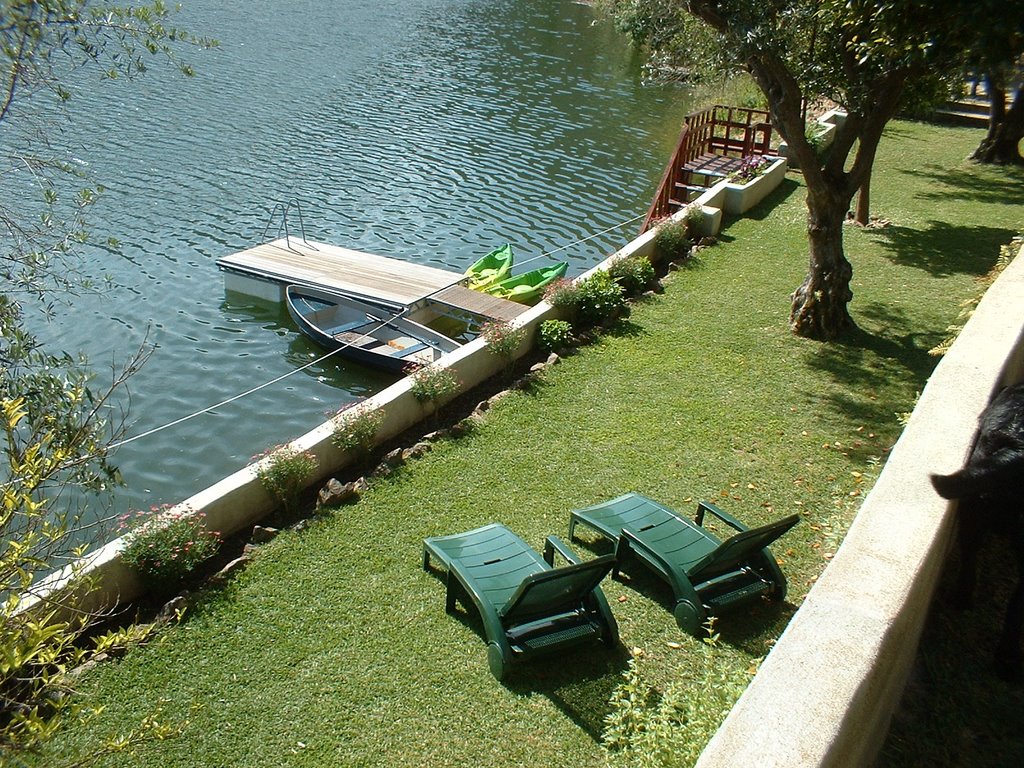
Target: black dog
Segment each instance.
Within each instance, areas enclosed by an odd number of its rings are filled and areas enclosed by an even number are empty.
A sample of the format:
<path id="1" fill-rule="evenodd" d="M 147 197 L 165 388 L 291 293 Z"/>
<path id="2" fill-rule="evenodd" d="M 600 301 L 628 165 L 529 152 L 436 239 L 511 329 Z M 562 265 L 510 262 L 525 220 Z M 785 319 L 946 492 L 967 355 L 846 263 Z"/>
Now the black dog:
<path id="1" fill-rule="evenodd" d="M 1002 677 L 1020 677 L 1022 670 L 1021 633 L 1024 626 L 1024 382 L 1003 389 L 981 415 L 977 441 L 964 468 L 950 475 L 931 475 L 933 485 L 942 498 L 959 499 L 959 543 L 961 554 L 961 571 L 957 597 L 964 606 L 970 605 L 976 579 L 978 549 L 985 528 L 992 527 L 1009 536 L 1018 561 L 1018 582 L 1007 609 L 1002 635 L 996 650 L 995 661 L 997 670 Z"/>

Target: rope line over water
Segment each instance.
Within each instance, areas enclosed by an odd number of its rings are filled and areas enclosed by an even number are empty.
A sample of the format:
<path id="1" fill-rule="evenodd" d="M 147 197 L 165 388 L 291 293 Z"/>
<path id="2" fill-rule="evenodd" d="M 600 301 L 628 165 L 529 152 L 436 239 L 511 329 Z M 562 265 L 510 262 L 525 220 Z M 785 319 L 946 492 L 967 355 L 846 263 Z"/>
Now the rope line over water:
<path id="1" fill-rule="evenodd" d="M 269 387 L 322 362 L 344 350 L 352 343 L 348 342 L 336 349 L 279 376 L 218 402 L 161 425 L 111 444 L 109 448 L 112 450 L 171 428 L 230 404 Z M 521 264 L 527 264 L 538 259 L 547 258 L 556 253 L 586 242 L 643 218 L 647 214 L 641 214 L 590 235 L 526 260 Z M 379 329 L 405 314 L 404 310 L 387 320 L 380 322 L 373 330 Z"/>

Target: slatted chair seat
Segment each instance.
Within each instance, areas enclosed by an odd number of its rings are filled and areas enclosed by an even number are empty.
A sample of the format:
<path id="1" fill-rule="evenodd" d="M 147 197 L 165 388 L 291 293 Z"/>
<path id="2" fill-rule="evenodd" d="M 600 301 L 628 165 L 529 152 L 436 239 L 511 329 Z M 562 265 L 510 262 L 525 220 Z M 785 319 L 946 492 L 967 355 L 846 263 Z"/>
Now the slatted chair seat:
<path id="1" fill-rule="evenodd" d="M 700 502 L 693 522 L 650 498 L 631 492 L 612 500 L 570 512 L 569 539 L 573 538 L 577 524 L 587 527 L 614 544 L 620 561 L 632 554 L 670 585 L 674 596 L 673 613 L 680 627 L 689 633 L 698 634 L 708 617 L 764 596 L 777 600 L 785 599 L 786 580 L 768 546 L 800 520 L 796 514 L 757 528 L 750 528 L 713 504 Z M 703 526 L 705 514 L 711 514 L 737 532 L 724 541 Z"/>
<path id="2" fill-rule="evenodd" d="M 429 538 L 424 541 L 423 567 L 429 569 L 433 558 L 446 572 L 446 611 L 453 612 L 460 601 L 467 606 L 471 603 L 481 616 L 488 648 L 488 662 L 492 673 L 499 680 L 504 679 L 514 663 L 597 639 L 613 646 L 618 640 L 618 628 L 599 584 L 615 564 L 614 556 L 603 556 L 582 563 L 558 537 L 548 537 L 543 557 L 508 528 L 500 524 L 492 524 L 465 533 Z M 553 566 L 556 551 L 570 564 L 559 568 Z"/>

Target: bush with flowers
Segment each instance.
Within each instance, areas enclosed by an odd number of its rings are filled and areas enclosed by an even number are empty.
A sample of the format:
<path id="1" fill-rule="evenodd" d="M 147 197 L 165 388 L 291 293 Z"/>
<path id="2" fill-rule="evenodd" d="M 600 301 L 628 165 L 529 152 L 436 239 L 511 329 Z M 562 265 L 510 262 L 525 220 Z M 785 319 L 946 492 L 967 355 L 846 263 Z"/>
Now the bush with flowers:
<path id="1" fill-rule="evenodd" d="M 190 572 L 217 552 L 221 543 L 219 532 L 206 530 L 204 513 L 195 511 L 187 506 L 172 507 L 166 504 L 146 512 L 129 513 L 121 517 L 121 527 L 129 529 L 126 545 L 122 551 L 122 562 L 137 571 L 144 584 L 151 590 L 162 593 L 173 591 Z"/>
<path id="2" fill-rule="evenodd" d="M 334 445 L 342 450 L 349 451 L 359 456 L 367 456 L 374 446 L 377 434 L 384 420 L 384 413 L 380 410 L 361 405 L 350 404 L 338 411 L 333 418 L 334 428 L 331 440 Z"/>
<path id="3" fill-rule="evenodd" d="M 488 345 L 488 350 L 504 360 L 506 368 L 506 372 L 510 371 L 514 360 L 514 355 L 526 337 L 526 330 L 522 328 L 515 328 L 510 322 L 502 320 L 494 320 L 484 324 L 482 328 L 481 333 Z"/>
<path id="4" fill-rule="evenodd" d="M 300 494 L 309 479 L 318 467 L 318 459 L 310 451 L 298 451 L 287 446 L 281 446 L 255 458 L 259 462 L 256 471 L 257 477 L 263 486 L 282 506 L 287 514 L 293 512 L 297 506 Z"/>

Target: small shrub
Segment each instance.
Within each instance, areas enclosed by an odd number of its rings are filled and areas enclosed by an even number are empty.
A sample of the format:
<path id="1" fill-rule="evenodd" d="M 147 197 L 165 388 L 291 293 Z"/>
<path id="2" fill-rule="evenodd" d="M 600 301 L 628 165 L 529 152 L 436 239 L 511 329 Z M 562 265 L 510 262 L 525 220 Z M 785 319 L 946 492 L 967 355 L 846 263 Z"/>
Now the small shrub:
<path id="1" fill-rule="evenodd" d="M 514 354 L 525 338 L 525 328 L 513 328 L 512 324 L 506 321 L 490 321 L 482 327 L 481 334 L 487 342 L 489 351 L 494 354 L 505 359 L 510 365 Z"/>
<path id="2" fill-rule="evenodd" d="M 694 202 L 686 205 L 684 217 L 686 222 L 689 235 L 692 238 L 695 231 L 703 223 L 705 216 L 703 205 L 698 202 Z"/>
<path id="3" fill-rule="evenodd" d="M 286 512 L 292 512 L 297 506 L 299 495 L 305 486 L 306 482 L 318 466 L 317 458 L 310 453 L 297 451 L 288 447 L 278 447 L 264 457 L 257 468 L 257 477 L 268 493 L 280 503 Z"/>
<path id="4" fill-rule="evenodd" d="M 710 657 L 708 667 L 685 686 L 674 680 L 663 687 L 656 687 L 640 667 L 637 659 L 630 659 L 620 686 L 612 693 L 610 701 L 611 710 L 605 719 L 601 743 L 610 764 L 614 768 L 693 765 L 725 715 L 739 697 L 748 682 L 748 676 L 743 670 L 733 668 L 717 655 L 715 636 L 706 640 Z"/>
<path id="5" fill-rule="evenodd" d="M 173 591 L 190 572 L 218 551 L 220 544 L 219 532 L 205 530 L 205 514 L 187 507 L 175 509 L 165 506 L 151 509 L 149 513 L 133 513 L 122 518 L 122 525 L 131 527 L 133 517 L 140 526 L 129 532 L 126 546 L 122 552 L 122 562 L 136 571 L 149 590 L 164 594 Z"/>
<path id="6" fill-rule="evenodd" d="M 542 350 L 550 352 L 570 346 L 573 340 L 571 323 L 563 320 L 551 319 L 541 322 L 538 331 L 538 343 Z"/>
<path id="7" fill-rule="evenodd" d="M 374 445 L 374 440 L 383 422 L 384 415 L 380 410 L 372 409 L 357 405 L 339 412 L 331 439 L 333 444 L 340 449 L 363 455 L 368 454 Z"/>
<path id="8" fill-rule="evenodd" d="M 679 219 L 667 219 L 658 225 L 654 239 L 654 244 L 662 260 L 674 261 L 688 258 L 693 245 L 689 232 L 688 213 L 687 218 Z"/>
<path id="9" fill-rule="evenodd" d="M 806 125 L 805 130 L 806 141 L 813 151 L 820 157 L 822 154 L 827 134 L 827 128 L 823 123 L 814 122 Z"/>
<path id="10" fill-rule="evenodd" d="M 562 312 L 565 316 L 573 316 L 578 302 L 578 284 L 574 281 L 562 278 L 553 283 L 545 290 L 544 301 Z"/>
<path id="11" fill-rule="evenodd" d="M 430 365 L 419 369 L 411 375 L 412 380 L 411 391 L 416 400 L 422 403 L 430 401 L 439 401 L 458 392 L 460 385 L 458 380 L 449 369 L 434 365 Z"/>
<path id="12" fill-rule="evenodd" d="M 575 315 L 577 325 L 583 327 L 597 326 L 620 311 L 625 307 L 626 301 L 622 287 L 605 271 L 598 271 L 589 277 L 577 283 L 577 300 Z"/>
<path id="13" fill-rule="evenodd" d="M 655 271 L 649 259 L 644 256 L 628 256 L 614 259 L 609 266 L 608 273 L 628 294 L 638 294 L 655 280 Z"/>
<path id="14" fill-rule="evenodd" d="M 623 308 L 626 302 L 622 287 L 605 271 L 597 271 L 587 279 L 572 281 L 560 281 L 552 286 L 545 295 L 545 300 L 568 316 L 575 329 L 581 329 L 597 326 Z"/>

